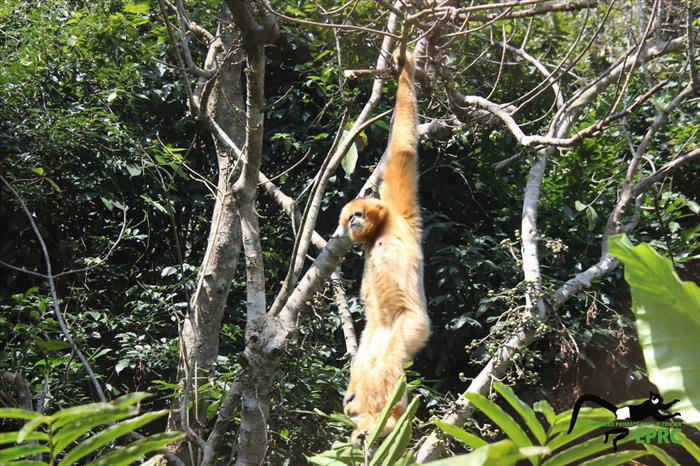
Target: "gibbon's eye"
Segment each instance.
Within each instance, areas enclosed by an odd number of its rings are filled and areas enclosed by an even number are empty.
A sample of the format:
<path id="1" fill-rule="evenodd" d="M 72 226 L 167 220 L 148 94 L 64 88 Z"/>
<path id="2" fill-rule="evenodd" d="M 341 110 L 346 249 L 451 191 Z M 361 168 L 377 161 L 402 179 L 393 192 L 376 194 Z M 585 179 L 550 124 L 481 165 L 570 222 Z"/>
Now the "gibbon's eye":
<path id="1" fill-rule="evenodd" d="M 359 211 L 355 211 L 357 212 L 352 213 L 348 219 L 351 223 L 353 219 L 362 217 L 362 213 Z"/>

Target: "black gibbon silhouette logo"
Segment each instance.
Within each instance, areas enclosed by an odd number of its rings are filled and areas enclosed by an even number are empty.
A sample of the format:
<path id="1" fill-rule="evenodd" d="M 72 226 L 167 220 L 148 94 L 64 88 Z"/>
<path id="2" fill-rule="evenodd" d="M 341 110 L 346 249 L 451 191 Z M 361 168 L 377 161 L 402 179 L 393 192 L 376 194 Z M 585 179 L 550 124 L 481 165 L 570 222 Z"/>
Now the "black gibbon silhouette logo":
<path id="1" fill-rule="evenodd" d="M 578 398 L 575 402 L 569 428 L 567 433 L 571 433 L 575 425 L 580 410 L 584 402 L 592 402 L 612 412 L 616 417 L 616 421 L 627 421 L 636 422 L 643 421 L 650 417 L 658 421 L 666 421 L 680 415 L 680 413 L 667 414 L 661 413 L 661 410 L 666 410 L 680 400 L 676 399 L 664 405 L 663 398 L 658 394 L 650 392 L 648 400 L 636 405 L 625 406 L 618 408 L 613 404 L 593 394 L 585 394 Z M 617 450 L 617 442 L 625 437 L 629 434 L 629 429 L 625 427 L 615 427 L 605 432 L 604 443 L 607 443 L 609 436 L 614 435 L 612 443 L 615 451 Z"/>

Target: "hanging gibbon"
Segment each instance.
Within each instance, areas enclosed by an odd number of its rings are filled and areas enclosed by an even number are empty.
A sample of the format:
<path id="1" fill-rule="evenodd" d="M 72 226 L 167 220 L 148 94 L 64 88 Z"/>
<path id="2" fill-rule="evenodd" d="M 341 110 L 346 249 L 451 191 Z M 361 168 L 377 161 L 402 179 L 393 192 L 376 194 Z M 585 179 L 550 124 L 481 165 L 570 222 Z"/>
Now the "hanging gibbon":
<path id="1" fill-rule="evenodd" d="M 357 445 L 371 432 L 395 384 L 404 372 L 403 367 L 426 343 L 430 330 L 423 280 L 423 257 L 421 247 L 422 227 L 417 192 L 417 102 L 414 82 L 415 64 L 409 51 L 402 61 L 396 52 L 394 58 L 395 65 L 400 72 L 393 123 L 388 150 L 388 158 L 380 190 L 380 199 L 357 199 L 345 205 L 341 212 L 340 223 L 352 241 L 362 246 L 365 257 L 361 294 L 366 312 L 366 323 L 357 353 L 352 361 L 350 381 L 344 400 L 344 413 L 358 421 L 351 440 Z M 406 406 L 406 397 L 393 408 L 382 434 L 387 435 Z"/>

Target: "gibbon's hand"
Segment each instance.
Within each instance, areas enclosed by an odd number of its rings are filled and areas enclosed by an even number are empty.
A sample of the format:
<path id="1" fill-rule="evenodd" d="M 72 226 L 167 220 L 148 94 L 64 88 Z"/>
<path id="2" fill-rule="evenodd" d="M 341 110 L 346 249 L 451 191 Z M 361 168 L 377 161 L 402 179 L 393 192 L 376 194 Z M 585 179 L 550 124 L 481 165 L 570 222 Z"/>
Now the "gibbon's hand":
<path id="1" fill-rule="evenodd" d="M 407 49 L 403 57 L 400 56 L 400 48 L 397 48 L 392 55 L 393 66 L 397 73 L 400 75 L 404 68 L 407 67 L 407 70 L 412 77 L 415 72 L 415 64 L 413 54 L 410 50 Z"/>

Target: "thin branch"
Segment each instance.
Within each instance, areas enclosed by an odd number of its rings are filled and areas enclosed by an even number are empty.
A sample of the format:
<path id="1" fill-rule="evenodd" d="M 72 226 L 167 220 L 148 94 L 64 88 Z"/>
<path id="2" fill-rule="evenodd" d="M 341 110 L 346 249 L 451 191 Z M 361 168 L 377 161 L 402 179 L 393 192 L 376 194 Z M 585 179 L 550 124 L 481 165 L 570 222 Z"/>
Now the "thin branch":
<path id="1" fill-rule="evenodd" d="M 49 253 L 43 238 L 35 222 L 31 213 L 21 197 L 5 178 L 0 173 L 0 181 L 13 195 L 17 200 L 25 214 L 38 241 L 43 255 L 46 268 L 46 279 L 49 285 L 53 303 L 54 315 L 63 334 L 70 346 L 72 350 L 78 357 L 92 383 L 99 400 L 103 403 L 107 401 L 101 386 L 88 362 L 73 339 L 71 334 L 64 320 L 59 307 L 59 300 L 55 285 Z"/>
<path id="2" fill-rule="evenodd" d="M 355 356 L 358 346 L 356 334 L 351 314 L 350 313 L 345 292 L 343 285 L 343 275 L 341 269 L 337 268 L 331 276 L 331 279 L 336 305 L 338 309 L 342 325 L 343 332 L 346 345 L 346 354 L 351 358 Z"/>
<path id="3" fill-rule="evenodd" d="M 637 196 L 647 190 L 652 185 L 660 181 L 679 168 L 686 164 L 696 161 L 696 159 L 700 159 L 700 147 L 683 155 L 665 164 L 652 174 L 646 178 L 631 187 L 630 191 L 633 196 Z"/>
<path id="4" fill-rule="evenodd" d="M 369 33 L 375 35 L 390 37 L 398 40 L 400 36 L 390 32 L 356 25 L 348 24 L 325 23 L 289 16 L 277 11 L 265 0 L 261 0 L 260 3 L 269 13 L 284 20 L 308 26 L 311 26 L 328 29 L 334 29 L 355 32 L 360 32 Z"/>
<path id="5" fill-rule="evenodd" d="M 502 120 L 518 142 L 525 147 L 530 147 L 542 145 L 548 145 L 562 147 L 570 147 L 579 143 L 584 139 L 595 135 L 604 130 L 608 124 L 629 114 L 666 85 L 668 81 L 662 81 L 634 101 L 630 106 L 587 127 L 577 131 L 575 135 L 565 138 L 534 135 L 526 135 L 512 116 L 497 104 L 479 96 L 464 96 L 453 91 L 451 94 L 463 105 L 469 105 L 486 110 Z"/>

